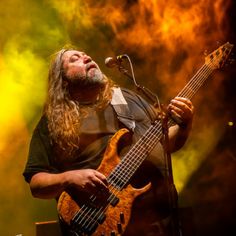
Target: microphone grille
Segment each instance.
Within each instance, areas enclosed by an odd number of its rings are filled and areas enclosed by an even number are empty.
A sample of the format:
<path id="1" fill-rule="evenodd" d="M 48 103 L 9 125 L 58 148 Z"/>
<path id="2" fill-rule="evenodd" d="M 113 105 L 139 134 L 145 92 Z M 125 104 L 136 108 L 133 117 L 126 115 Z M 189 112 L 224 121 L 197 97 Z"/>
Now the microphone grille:
<path id="1" fill-rule="evenodd" d="M 115 67 L 117 63 L 115 59 L 111 57 L 107 57 L 105 60 L 105 65 L 110 68 L 114 67 L 114 65 Z"/>

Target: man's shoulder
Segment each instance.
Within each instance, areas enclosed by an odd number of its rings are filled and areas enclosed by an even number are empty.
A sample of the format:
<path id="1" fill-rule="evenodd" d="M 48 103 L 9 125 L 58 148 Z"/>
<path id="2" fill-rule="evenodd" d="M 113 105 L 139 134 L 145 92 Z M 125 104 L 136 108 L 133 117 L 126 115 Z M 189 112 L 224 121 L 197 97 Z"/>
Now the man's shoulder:
<path id="1" fill-rule="evenodd" d="M 148 102 L 144 97 L 140 95 L 136 92 L 132 90 L 125 88 L 121 88 L 121 90 L 124 96 L 127 100 L 128 101 L 134 102 L 138 104 L 138 105 L 146 108 L 147 107 L 151 108 L 154 106 Z"/>
<path id="2" fill-rule="evenodd" d="M 134 104 L 139 107 L 143 110 L 144 110 L 151 120 L 155 120 L 156 117 L 156 113 L 154 108 L 153 105 L 148 102 L 140 95 L 134 91 L 126 88 L 121 88 L 121 90 L 128 104 L 132 106 Z"/>
<path id="3" fill-rule="evenodd" d="M 132 96 L 136 97 L 139 96 L 135 91 L 122 87 L 120 87 L 121 90 L 124 95 L 125 97 L 125 95 L 128 96 Z"/>
<path id="4" fill-rule="evenodd" d="M 138 93 L 132 90 L 126 88 L 122 88 L 121 86 L 120 90 L 121 89 L 123 95 L 127 101 L 128 102 L 134 102 L 138 104 L 139 105 L 141 105 L 141 103 L 147 103 Z"/>

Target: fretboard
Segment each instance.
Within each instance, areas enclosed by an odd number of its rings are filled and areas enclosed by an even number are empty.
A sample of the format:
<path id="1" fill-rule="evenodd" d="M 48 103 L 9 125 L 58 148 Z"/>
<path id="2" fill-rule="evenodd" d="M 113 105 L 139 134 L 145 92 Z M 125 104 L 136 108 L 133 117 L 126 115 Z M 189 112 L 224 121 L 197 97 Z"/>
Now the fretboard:
<path id="1" fill-rule="evenodd" d="M 129 181 L 139 167 L 151 152 L 156 145 L 161 139 L 163 135 L 161 122 L 158 120 L 156 120 L 141 137 L 132 147 L 128 152 L 122 159 L 121 161 L 115 168 L 108 177 L 108 182 L 119 189 L 122 189 Z M 185 86 L 177 96 L 186 98 L 191 99 L 196 93 L 206 80 L 212 72 L 213 70 L 211 66 L 205 63 L 197 72 Z M 169 119 L 168 124 L 169 127 L 175 123 Z"/>

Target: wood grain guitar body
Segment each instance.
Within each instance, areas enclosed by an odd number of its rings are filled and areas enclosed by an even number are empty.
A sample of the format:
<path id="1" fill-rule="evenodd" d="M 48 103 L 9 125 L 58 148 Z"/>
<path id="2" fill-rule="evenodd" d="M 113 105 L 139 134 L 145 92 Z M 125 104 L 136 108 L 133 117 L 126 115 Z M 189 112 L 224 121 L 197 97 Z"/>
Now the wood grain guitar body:
<path id="1" fill-rule="evenodd" d="M 81 236 L 90 235 L 98 236 L 107 235 L 122 235 L 126 228 L 130 218 L 132 205 L 135 198 L 139 195 L 147 191 L 151 188 L 151 183 L 140 189 L 134 189 L 131 185 L 127 185 L 121 189 L 117 186 L 113 186 L 112 181 L 109 185 L 110 194 L 106 199 L 101 202 L 97 202 L 96 196 L 90 196 L 85 203 L 80 206 L 78 204 L 67 192 L 63 192 L 60 197 L 58 203 L 58 210 L 59 216 L 71 229 L 71 235 L 83 235 Z M 129 130 L 125 129 L 121 129 L 112 137 L 106 149 L 102 162 L 97 170 L 107 176 L 109 176 L 114 168 L 120 163 L 120 159 L 117 153 L 117 144 L 119 140 Z M 114 178 L 116 177 L 110 177 L 110 179 Z"/>

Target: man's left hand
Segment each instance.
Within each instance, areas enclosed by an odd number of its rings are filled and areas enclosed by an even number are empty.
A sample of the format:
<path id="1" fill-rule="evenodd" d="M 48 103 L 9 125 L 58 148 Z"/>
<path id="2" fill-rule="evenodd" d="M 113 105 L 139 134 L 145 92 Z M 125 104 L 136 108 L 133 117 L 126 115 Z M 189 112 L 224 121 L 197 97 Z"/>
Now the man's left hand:
<path id="1" fill-rule="evenodd" d="M 167 108 L 169 111 L 171 115 L 177 122 L 180 126 L 186 126 L 192 122 L 192 120 L 194 112 L 194 107 L 192 103 L 189 99 L 182 97 L 175 97 L 174 100 L 173 98 Z"/>

